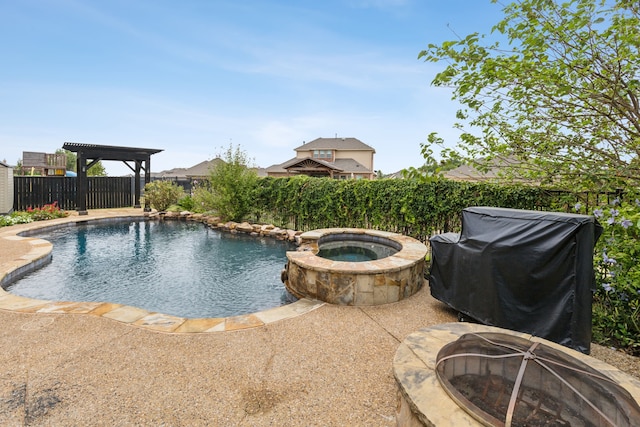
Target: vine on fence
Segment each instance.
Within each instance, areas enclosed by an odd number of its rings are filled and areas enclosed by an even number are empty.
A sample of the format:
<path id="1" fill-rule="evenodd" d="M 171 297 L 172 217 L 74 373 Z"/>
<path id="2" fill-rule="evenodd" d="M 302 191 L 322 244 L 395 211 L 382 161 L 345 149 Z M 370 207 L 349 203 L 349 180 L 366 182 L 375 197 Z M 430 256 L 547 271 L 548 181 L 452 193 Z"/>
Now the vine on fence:
<path id="1" fill-rule="evenodd" d="M 377 180 L 338 180 L 313 178 L 305 176 L 287 178 L 264 178 L 257 182 L 254 212 L 256 218 L 269 218 L 281 226 L 305 230 L 332 227 L 364 227 L 403 233 L 424 241 L 433 233 L 459 230 L 461 212 L 465 207 L 482 205 L 529 209 L 551 209 L 553 200 L 549 192 L 536 187 L 514 186 L 500 186 L 484 183 L 465 183 L 442 180 L 424 181 L 387 179 Z"/>

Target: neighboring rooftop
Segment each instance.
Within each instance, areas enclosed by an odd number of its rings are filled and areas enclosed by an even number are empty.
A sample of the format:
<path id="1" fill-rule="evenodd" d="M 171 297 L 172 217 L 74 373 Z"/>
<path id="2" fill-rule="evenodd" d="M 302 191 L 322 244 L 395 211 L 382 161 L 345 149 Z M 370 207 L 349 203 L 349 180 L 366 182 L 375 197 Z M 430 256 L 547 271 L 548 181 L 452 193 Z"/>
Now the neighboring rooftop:
<path id="1" fill-rule="evenodd" d="M 448 179 L 456 181 L 493 181 L 501 179 L 503 173 L 509 167 L 518 165 L 520 162 L 512 156 L 492 159 L 480 158 L 472 160 L 470 164 L 465 164 L 451 170 L 443 172 L 443 176 Z"/>
<path id="2" fill-rule="evenodd" d="M 151 175 L 154 178 L 161 178 L 165 177 L 170 178 L 180 178 L 184 179 L 191 178 L 200 178 L 209 176 L 211 169 L 224 160 L 219 158 L 215 158 L 211 160 L 206 160 L 188 168 L 173 168 L 168 170 L 164 170 L 160 172 L 152 172 Z"/>
<path id="3" fill-rule="evenodd" d="M 318 138 L 302 145 L 294 149 L 296 151 L 302 151 L 320 149 L 354 150 L 373 151 L 375 154 L 375 149 L 354 137 L 341 138 L 335 137 L 337 138 Z"/>

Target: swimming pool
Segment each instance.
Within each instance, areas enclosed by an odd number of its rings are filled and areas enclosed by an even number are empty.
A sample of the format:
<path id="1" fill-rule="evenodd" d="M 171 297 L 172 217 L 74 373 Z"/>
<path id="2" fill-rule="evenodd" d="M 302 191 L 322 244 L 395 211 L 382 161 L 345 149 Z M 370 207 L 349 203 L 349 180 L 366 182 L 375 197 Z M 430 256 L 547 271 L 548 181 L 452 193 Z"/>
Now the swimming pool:
<path id="1" fill-rule="evenodd" d="M 127 220 L 102 224 L 85 224 L 40 232 L 34 236 L 53 242 L 52 262 L 12 284 L 6 289 L 14 294 L 31 298 L 55 300 L 113 302 L 187 318 L 232 316 L 250 313 L 286 304 L 292 300 L 280 280 L 280 272 L 286 261 L 286 251 L 294 249 L 294 245 L 272 239 L 222 232 L 210 229 L 199 223 L 175 221 L 162 221 Z"/>

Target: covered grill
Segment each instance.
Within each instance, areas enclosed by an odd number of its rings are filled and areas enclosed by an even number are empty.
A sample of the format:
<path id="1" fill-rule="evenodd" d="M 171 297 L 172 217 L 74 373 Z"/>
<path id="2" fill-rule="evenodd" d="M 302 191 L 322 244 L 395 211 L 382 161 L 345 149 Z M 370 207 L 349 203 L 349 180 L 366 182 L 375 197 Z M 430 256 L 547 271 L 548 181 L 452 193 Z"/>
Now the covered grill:
<path id="1" fill-rule="evenodd" d="M 484 324 L 532 334 L 589 354 L 591 339 L 592 292 L 595 285 L 593 269 L 593 248 L 603 229 L 592 216 L 486 207 L 472 207 L 462 210 L 462 233 L 445 233 L 431 238 L 432 260 L 429 282 L 432 296 L 462 313 Z"/>

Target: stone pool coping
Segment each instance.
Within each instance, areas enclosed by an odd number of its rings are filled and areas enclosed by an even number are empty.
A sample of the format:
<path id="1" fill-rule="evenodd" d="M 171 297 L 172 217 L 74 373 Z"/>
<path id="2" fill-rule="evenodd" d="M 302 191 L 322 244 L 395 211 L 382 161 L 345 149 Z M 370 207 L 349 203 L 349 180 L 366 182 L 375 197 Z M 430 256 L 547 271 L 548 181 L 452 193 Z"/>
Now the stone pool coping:
<path id="1" fill-rule="evenodd" d="M 111 210 L 92 211 L 86 216 L 78 216 L 75 212 L 65 218 L 23 224 L 0 228 L 0 249 L 5 241 L 18 249 L 3 251 L 0 261 L 0 309 L 9 310 L 22 313 L 49 313 L 86 314 L 110 319 L 137 327 L 165 333 L 197 333 L 231 331 L 256 327 L 305 314 L 322 306 L 324 302 L 304 298 L 287 305 L 249 314 L 220 318 L 187 318 L 149 311 L 136 307 L 107 302 L 80 302 L 41 300 L 18 296 L 5 291 L 4 287 L 28 273 L 43 266 L 50 260 L 53 245 L 48 241 L 35 237 L 19 235 L 49 228 L 70 227 L 80 223 L 103 220 L 140 219 L 146 215 L 142 210 L 124 209 Z"/>

